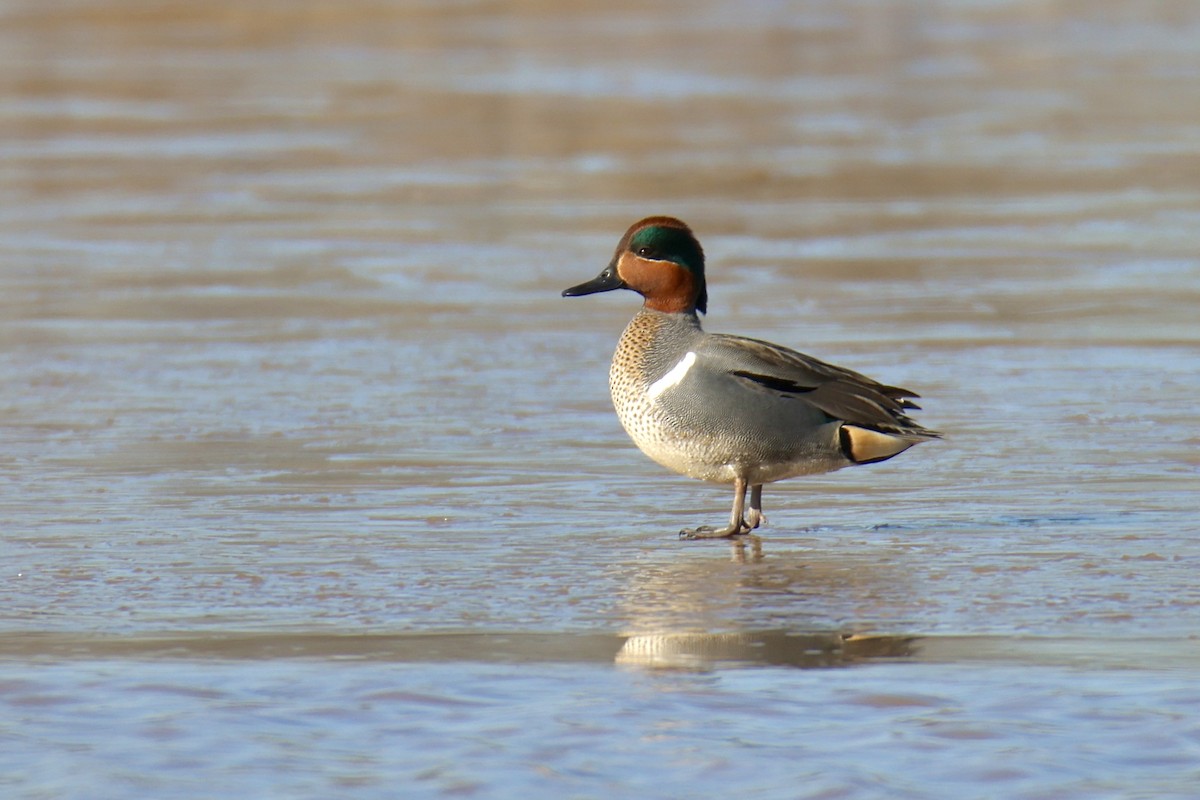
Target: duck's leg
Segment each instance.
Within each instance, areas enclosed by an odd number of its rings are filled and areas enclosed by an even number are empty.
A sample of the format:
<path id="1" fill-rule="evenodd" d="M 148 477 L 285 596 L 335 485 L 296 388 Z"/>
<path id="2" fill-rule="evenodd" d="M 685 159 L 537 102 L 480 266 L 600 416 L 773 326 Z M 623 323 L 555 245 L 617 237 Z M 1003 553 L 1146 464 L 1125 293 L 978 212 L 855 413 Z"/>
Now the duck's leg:
<path id="1" fill-rule="evenodd" d="M 767 519 L 762 510 L 762 484 L 758 484 L 751 487 L 749 510 L 746 516 L 746 522 L 748 529 L 753 530 L 767 523 Z"/>
<path id="2" fill-rule="evenodd" d="M 743 516 L 747 486 L 747 481 L 742 478 L 737 478 L 734 485 L 735 495 L 729 525 L 721 529 L 714 529 L 709 526 L 702 526 L 695 529 L 680 530 L 679 537 L 686 540 L 728 538 L 747 533 L 752 529 Z"/>

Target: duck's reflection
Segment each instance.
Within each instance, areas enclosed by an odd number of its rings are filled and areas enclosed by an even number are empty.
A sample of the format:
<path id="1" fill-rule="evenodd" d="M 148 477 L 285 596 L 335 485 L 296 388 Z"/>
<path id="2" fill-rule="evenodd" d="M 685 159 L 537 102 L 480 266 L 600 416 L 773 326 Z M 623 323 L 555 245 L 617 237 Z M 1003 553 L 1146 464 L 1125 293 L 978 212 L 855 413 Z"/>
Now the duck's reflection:
<path id="1" fill-rule="evenodd" d="M 763 560 L 762 537 L 752 534 L 735 538 L 731 543 L 731 560 L 736 564 L 755 563 Z"/>
<path id="2" fill-rule="evenodd" d="M 629 637 L 615 657 L 616 664 L 679 669 L 704 669 L 719 665 L 768 665 L 804 668 L 843 666 L 869 659 L 905 657 L 913 654 L 916 637 L 893 635 L 868 635 L 833 632 L 755 631 L 751 632 L 702 634 L 686 633 L 639 634 Z"/>
<path id="3" fill-rule="evenodd" d="M 626 640 L 614 659 L 618 664 L 662 668 L 703 669 L 724 665 L 772 665 L 804 668 L 842 666 L 870 659 L 912 656 L 919 637 L 875 631 L 892 611 L 913 601 L 902 567 L 880 564 L 865 555 L 850 560 L 811 552 L 780 553 L 765 557 L 762 537 L 748 535 L 731 542 L 728 558 L 713 553 L 664 564 L 648 564 L 632 574 L 623 598 L 627 621 Z"/>

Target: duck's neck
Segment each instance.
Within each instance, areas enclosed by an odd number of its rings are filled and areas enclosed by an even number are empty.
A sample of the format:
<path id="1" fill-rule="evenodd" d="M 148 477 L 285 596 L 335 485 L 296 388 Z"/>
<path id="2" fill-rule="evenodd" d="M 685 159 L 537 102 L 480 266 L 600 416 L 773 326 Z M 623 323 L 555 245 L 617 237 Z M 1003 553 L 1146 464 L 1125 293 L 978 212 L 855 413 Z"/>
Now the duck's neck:
<path id="1" fill-rule="evenodd" d="M 678 311 L 665 311 L 648 305 L 643 306 L 635 316 L 630 325 L 638 324 L 649 326 L 656 330 L 666 329 L 681 332 L 702 330 L 698 313 L 694 308 Z"/>

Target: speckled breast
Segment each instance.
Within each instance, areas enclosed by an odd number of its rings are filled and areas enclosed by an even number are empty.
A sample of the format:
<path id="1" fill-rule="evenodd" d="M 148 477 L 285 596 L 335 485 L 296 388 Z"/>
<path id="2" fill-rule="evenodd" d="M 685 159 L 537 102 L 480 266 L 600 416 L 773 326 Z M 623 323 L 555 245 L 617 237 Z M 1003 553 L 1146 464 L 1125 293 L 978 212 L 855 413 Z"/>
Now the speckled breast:
<path id="1" fill-rule="evenodd" d="M 659 393 L 681 380 L 688 369 L 688 343 L 701 335 L 698 325 L 664 314 L 642 311 L 630 322 L 619 341 L 610 370 L 610 389 L 615 409 L 623 426 L 636 445 L 648 456 L 661 465 L 691 477 L 709 481 L 732 482 L 737 468 L 728 462 L 729 455 L 717 436 L 697 430 L 683 419 L 677 407 L 660 402 Z"/>

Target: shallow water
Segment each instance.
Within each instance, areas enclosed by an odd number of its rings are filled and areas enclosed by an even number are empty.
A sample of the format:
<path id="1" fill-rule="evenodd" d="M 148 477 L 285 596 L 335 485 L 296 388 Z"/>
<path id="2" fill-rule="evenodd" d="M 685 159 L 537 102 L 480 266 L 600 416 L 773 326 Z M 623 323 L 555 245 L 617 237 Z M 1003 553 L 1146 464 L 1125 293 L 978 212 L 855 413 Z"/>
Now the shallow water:
<path id="1" fill-rule="evenodd" d="M 571 4 L 147 4 L 0 2 L 0 522 L 0 789 L 10 797 L 407 796 L 675 797 L 700 793 L 764 797 L 1191 797 L 1200 778 L 1199 377 L 1200 197 L 1200 10 L 1184 0 L 1131 9 L 1120 3 Z M 709 253 L 710 329 L 769 338 L 922 393 L 921 421 L 948 436 L 885 464 L 767 487 L 763 539 L 745 546 L 675 541 L 678 528 L 726 518 L 729 492 L 668 474 L 635 452 L 608 406 L 607 360 L 636 299 L 625 293 L 564 301 L 559 291 L 598 273 L 627 224 L 648 213 L 674 213 L 693 224 Z"/>

